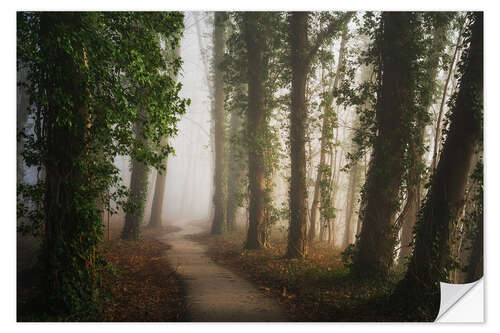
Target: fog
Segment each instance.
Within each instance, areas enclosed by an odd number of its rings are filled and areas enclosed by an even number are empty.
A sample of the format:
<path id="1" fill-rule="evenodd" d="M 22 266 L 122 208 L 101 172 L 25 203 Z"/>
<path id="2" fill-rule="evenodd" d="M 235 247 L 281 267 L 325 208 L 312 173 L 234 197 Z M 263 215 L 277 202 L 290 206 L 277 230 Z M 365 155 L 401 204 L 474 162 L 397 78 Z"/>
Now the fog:
<path id="1" fill-rule="evenodd" d="M 211 96 L 210 77 L 213 19 L 213 12 L 185 12 L 184 21 L 185 28 L 180 44 L 180 55 L 183 63 L 177 80 L 182 84 L 181 97 L 190 99 L 190 103 L 177 125 L 178 134 L 169 139 L 169 143 L 176 152 L 167 158 L 166 187 L 162 213 L 162 225 L 173 223 L 177 224 L 196 220 L 209 219 L 213 210 L 213 195 L 214 153 L 210 136 L 211 130 Z M 278 129 L 282 154 L 279 169 L 274 171 L 273 179 L 275 184 L 272 195 L 275 207 L 282 208 L 288 204 L 290 165 L 289 152 L 287 152 L 288 128 L 288 110 L 280 114 L 275 113 L 271 119 L 271 125 Z M 331 163 L 338 171 L 347 164 L 346 155 L 350 150 L 353 121 L 355 117 L 355 109 L 339 106 L 336 139 L 338 144 L 335 161 Z M 307 166 L 308 196 L 308 206 L 311 207 L 319 157 L 321 132 L 313 125 L 309 130 L 310 140 L 306 148 L 309 159 Z M 348 172 L 340 172 L 337 181 L 337 193 L 334 204 L 336 211 L 334 241 L 338 246 L 345 229 L 345 205 L 348 188 Z M 149 177 L 149 187 L 144 215 L 143 224 L 149 224 L 157 170 L 151 167 Z M 115 159 L 115 164 L 120 170 L 123 185 L 130 186 L 131 159 L 126 156 L 120 156 Z M 322 74 L 318 68 L 316 74 L 310 76 L 308 84 L 313 92 L 309 98 L 319 105 L 321 101 L 320 94 L 322 84 L 320 78 Z M 430 126 L 426 130 L 428 148 L 424 157 L 428 166 L 432 158 L 434 128 Z M 24 182 L 35 184 L 38 177 L 43 177 L 43 172 L 38 172 L 36 168 L 24 168 Z M 350 39 L 347 44 L 351 48 L 366 48 L 366 37 L 358 39 Z M 240 208 L 238 221 L 241 226 L 247 224 L 246 208 Z M 111 224 L 122 224 L 124 219 L 123 211 L 111 218 Z M 309 111 L 311 117 L 319 119 L 321 110 L 312 107 Z M 340 44 L 338 38 L 331 47 L 334 54 L 338 55 Z M 32 133 L 33 119 L 29 117 L 26 122 L 27 133 Z M 285 231 L 289 223 L 285 218 L 278 223 L 281 229 Z M 445 71 L 439 70 L 439 79 L 444 81 Z M 289 93 L 288 89 L 283 89 L 276 94 L 284 95 Z M 354 31 L 355 25 L 351 22 L 348 29 Z M 365 174 L 367 166 L 365 159 L 362 166 Z M 356 81 L 361 81 L 359 70 L 356 75 Z M 436 118 L 436 104 L 431 110 Z M 354 214 L 357 218 L 359 203 Z M 20 102 L 23 98 L 18 98 L 18 110 Z M 335 67 L 337 59 L 333 59 Z"/>
<path id="2" fill-rule="evenodd" d="M 210 98 L 205 65 L 203 61 L 197 30 L 197 23 L 201 33 L 202 45 L 210 46 L 211 40 L 211 30 L 207 21 L 208 12 L 195 13 L 186 11 L 184 22 L 186 28 L 181 43 L 181 55 L 183 64 L 179 79 L 183 86 L 181 93 L 182 97 L 191 98 L 191 103 L 178 125 L 179 134 L 170 141 L 176 153 L 168 159 L 167 168 L 166 192 L 164 206 L 165 217 L 167 220 L 177 217 L 189 219 L 201 219 L 209 216 L 211 207 L 211 196 L 213 184 L 212 169 L 213 154 L 210 141 Z"/>
<path id="3" fill-rule="evenodd" d="M 210 97 L 207 74 L 200 44 L 204 46 L 203 49 L 210 53 L 211 35 L 208 12 L 186 12 L 184 20 L 185 28 L 181 43 L 180 55 L 182 59 L 182 66 L 177 80 L 182 84 L 181 97 L 191 99 L 190 103 L 177 125 L 178 131 L 177 135 L 170 139 L 169 143 L 174 149 L 175 153 L 168 157 L 166 165 L 167 170 L 166 181 L 166 187 L 162 213 L 162 221 L 164 225 L 169 223 L 205 219 L 209 216 L 212 208 L 213 168 L 213 152 L 210 141 Z M 143 223 L 147 224 L 150 218 L 154 189 L 157 173 L 156 169 L 151 168 L 149 178 L 149 185 Z M 130 182 L 130 158 L 121 156 L 115 160 L 115 165 L 119 168 L 124 185 L 128 186 Z M 120 212 L 117 216 L 112 217 L 112 223 L 123 222 L 124 214 Z M 200 31 L 201 42 L 198 38 L 197 27 Z M 207 54 L 208 60 L 211 55 Z"/>

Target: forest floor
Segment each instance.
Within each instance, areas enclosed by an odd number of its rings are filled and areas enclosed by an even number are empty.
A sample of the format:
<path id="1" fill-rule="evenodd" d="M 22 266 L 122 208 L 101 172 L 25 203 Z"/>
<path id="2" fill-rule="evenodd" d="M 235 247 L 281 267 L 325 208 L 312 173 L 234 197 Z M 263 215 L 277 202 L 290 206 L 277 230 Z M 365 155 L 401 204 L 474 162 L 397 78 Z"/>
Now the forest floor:
<path id="1" fill-rule="evenodd" d="M 102 312 L 90 316 L 82 314 L 70 318 L 62 317 L 49 317 L 43 314 L 43 310 L 33 306 L 37 293 L 34 278 L 36 268 L 27 260 L 34 252 L 33 247 L 18 248 L 17 321 L 94 321 L 117 322 L 161 322 L 186 321 L 187 312 L 184 300 L 184 286 L 177 274 L 175 268 L 171 266 L 167 260 L 166 255 L 169 246 L 163 242 L 157 239 L 158 235 L 165 235 L 180 229 L 176 227 L 168 226 L 154 230 L 143 229 L 141 236 L 141 240 L 137 242 L 119 240 L 119 234 L 122 226 L 114 223 L 110 231 L 110 240 L 105 240 L 100 248 L 100 252 L 107 262 L 109 269 L 104 272 L 102 289 L 106 295 L 102 305 Z"/>
<path id="2" fill-rule="evenodd" d="M 101 321 L 152 322 L 171 322 L 186 321 L 187 312 L 184 300 L 184 286 L 178 276 L 175 268 L 167 261 L 166 253 L 170 246 L 156 239 L 158 235 L 164 235 L 178 231 L 177 227 L 167 226 L 160 229 L 152 230 L 142 230 L 141 241 L 137 242 L 114 239 L 103 244 L 102 251 L 105 258 L 117 270 L 106 281 L 107 287 L 111 292 L 111 296 L 107 300 L 104 307 Z"/>
<path id="3" fill-rule="evenodd" d="M 244 278 L 216 263 L 208 256 L 206 246 L 190 239 L 190 235 L 198 233 L 202 230 L 198 226 L 191 224 L 182 224 L 182 230 L 174 233 L 167 233 L 161 239 L 172 247 L 167 251 L 167 256 L 171 264 L 175 266 L 181 278 L 185 281 L 186 289 L 186 301 L 189 314 L 189 321 L 198 322 L 252 322 L 289 321 L 285 311 L 273 298 L 268 296 Z"/>
<path id="4" fill-rule="evenodd" d="M 309 322 L 325 321 L 334 322 L 366 321 L 370 322 L 389 321 L 433 321 L 432 317 L 424 318 L 413 313 L 408 313 L 408 308 L 412 304 L 405 304 L 406 300 L 393 302 L 390 297 L 403 272 L 394 272 L 387 281 L 360 280 L 352 277 L 342 261 L 342 253 L 323 243 L 315 243 L 304 260 L 284 259 L 286 248 L 286 235 L 276 232 L 272 234 L 269 248 L 255 251 L 243 251 L 245 232 L 240 232 L 219 236 L 211 236 L 205 224 L 203 232 L 189 236 L 191 240 L 197 241 L 207 247 L 210 258 L 251 281 L 265 294 L 273 298 L 287 310 L 290 321 Z"/>

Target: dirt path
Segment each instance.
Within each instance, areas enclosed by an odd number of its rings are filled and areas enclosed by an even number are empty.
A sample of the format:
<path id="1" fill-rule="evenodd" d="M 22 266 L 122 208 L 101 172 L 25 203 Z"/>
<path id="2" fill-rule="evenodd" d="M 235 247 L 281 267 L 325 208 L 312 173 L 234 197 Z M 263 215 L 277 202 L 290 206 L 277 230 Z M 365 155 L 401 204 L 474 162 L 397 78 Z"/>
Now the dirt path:
<path id="1" fill-rule="evenodd" d="M 167 252 L 168 261 L 175 267 L 186 284 L 187 302 L 191 322 L 255 322 L 288 321 L 285 313 L 274 300 L 264 295 L 249 282 L 223 267 L 213 262 L 206 254 L 206 249 L 202 244 L 186 239 L 186 235 L 199 233 L 201 229 L 192 225 L 182 225 L 181 231 L 164 235 L 160 239 L 171 245 L 171 249 Z"/>

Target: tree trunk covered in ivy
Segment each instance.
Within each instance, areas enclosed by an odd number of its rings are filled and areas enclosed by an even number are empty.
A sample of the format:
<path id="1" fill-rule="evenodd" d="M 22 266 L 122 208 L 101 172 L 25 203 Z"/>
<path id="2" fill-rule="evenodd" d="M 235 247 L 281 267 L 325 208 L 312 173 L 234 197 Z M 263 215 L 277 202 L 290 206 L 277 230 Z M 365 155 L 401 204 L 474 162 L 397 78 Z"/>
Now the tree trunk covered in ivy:
<path id="1" fill-rule="evenodd" d="M 432 300 L 437 310 L 439 302 L 439 281 L 448 281 L 448 275 L 450 268 L 450 233 L 463 207 L 465 191 L 473 156 L 482 134 L 483 72 L 483 12 L 475 12 L 471 17 L 472 21 L 469 32 L 464 40 L 470 43 L 469 48 L 463 53 L 460 67 L 460 87 L 458 92 L 453 98 L 454 105 L 451 111 L 450 127 L 432 183 L 428 193 L 422 215 L 416 226 L 415 248 L 405 278 L 400 282 L 396 293 L 408 293 L 413 297 Z"/>
<path id="2" fill-rule="evenodd" d="M 467 274 L 467 284 L 478 280 L 483 277 L 483 271 L 484 259 L 483 255 L 484 239 L 483 213 L 482 211 L 477 220 L 478 226 L 476 237 L 474 241 L 470 257 L 471 258 L 468 269 Z"/>
<path id="3" fill-rule="evenodd" d="M 474 210 L 467 215 L 473 219 L 473 221 L 469 221 L 469 223 L 475 222 L 475 230 L 473 230 L 475 234 L 472 240 L 472 246 L 470 250 L 469 261 L 467 267 L 467 274 L 465 283 L 475 282 L 483 276 L 483 272 L 484 258 L 483 254 L 484 240 L 483 201 L 483 163 L 481 158 L 475 168 L 473 177 L 475 182 L 474 193 L 469 194 L 475 197 L 470 200 L 474 202 Z"/>
<path id="4" fill-rule="evenodd" d="M 259 21 L 262 17 L 262 13 L 252 12 L 244 14 L 245 26 L 245 38 L 247 47 L 248 67 L 248 110 L 247 116 L 248 150 L 249 178 L 249 225 L 245 247 L 248 249 L 257 249 L 265 247 L 266 243 L 265 234 L 265 200 L 266 194 L 265 171 L 264 146 L 267 142 L 262 142 L 264 139 L 264 130 L 266 126 L 265 94 L 264 51 L 265 43 L 263 35 L 259 31 Z"/>
<path id="5" fill-rule="evenodd" d="M 243 182 L 243 178 L 246 166 L 244 161 L 242 143 L 239 142 L 243 125 L 243 120 L 237 109 L 231 115 L 229 141 L 229 155 L 227 179 L 228 191 L 226 221 L 228 231 L 236 231 L 236 219 L 237 211 L 241 204 Z"/>
<path id="6" fill-rule="evenodd" d="M 25 162 L 28 167 L 36 167 L 45 172 L 44 181 L 36 184 L 19 184 L 22 194 L 18 201 L 17 211 L 20 217 L 28 219 L 34 224 L 20 230 L 36 236 L 41 234 L 43 239 L 42 250 L 40 254 L 42 310 L 44 314 L 55 315 L 62 320 L 94 316 L 102 303 L 102 295 L 99 291 L 103 260 L 96 250 L 103 236 L 102 212 L 104 203 L 114 198 L 120 205 L 123 195 L 118 168 L 112 163 L 119 154 L 135 152 L 139 143 L 130 126 L 138 120 L 135 105 L 142 105 L 151 116 L 144 120 L 156 133 L 162 134 L 168 132 L 167 126 L 175 127 L 175 116 L 184 113 L 187 101 L 179 98 L 176 91 L 164 83 L 161 48 L 156 44 L 158 33 L 171 37 L 182 25 L 183 14 L 177 12 L 157 13 L 38 12 L 17 12 L 18 63 L 28 70 L 27 88 L 34 107 L 30 112 L 34 120 L 33 133 L 27 133 Z M 165 154 L 149 152 L 143 159 L 156 166 L 158 157 Z M 142 94 L 141 84 L 148 81 L 148 94 Z M 132 31 L 137 33 L 136 38 L 123 37 Z M 142 66 L 130 66 L 130 62 L 140 61 Z M 160 144 L 158 136 L 153 138 L 156 145 Z"/>
<path id="7" fill-rule="evenodd" d="M 291 51 L 292 86 L 291 95 L 290 126 L 291 173 L 290 190 L 290 221 L 288 237 L 287 257 L 296 258 L 301 258 L 305 256 L 306 252 L 307 197 L 306 174 L 305 134 L 307 114 L 305 95 L 306 89 L 306 79 L 308 71 L 308 61 L 307 57 L 308 43 L 307 31 L 308 27 L 308 14 L 304 12 L 293 12 L 290 16 L 289 34 Z"/>
<path id="8" fill-rule="evenodd" d="M 353 260 L 353 268 L 356 273 L 362 276 L 387 276 L 393 261 L 393 252 L 395 241 L 395 235 L 392 223 L 398 207 L 398 197 L 404 169 L 405 138 L 408 132 L 408 121 L 412 100 L 412 66 L 417 54 L 413 52 L 400 52 L 415 48 L 412 35 L 411 22 L 415 14 L 407 12 L 383 12 L 382 17 L 382 39 L 380 43 L 382 57 L 381 62 L 381 85 L 376 108 L 376 118 L 378 129 L 378 134 L 375 140 L 373 161 L 368 174 L 367 183 L 366 206 L 363 216 L 363 225 L 360 236 L 359 249 Z"/>
<path id="9" fill-rule="evenodd" d="M 80 237 L 86 233 L 99 233 L 97 229 L 92 231 L 96 221 L 100 221 L 100 215 L 97 206 L 97 198 L 87 196 L 85 192 L 90 185 L 88 176 L 79 163 L 87 156 L 86 140 L 88 125 L 88 96 L 86 85 L 87 80 L 82 72 L 86 65 L 84 49 L 77 38 L 70 40 L 72 51 L 64 43 L 53 43 L 60 35 L 69 34 L 76 37 L 82 30 L 80 13 L 61 14 L 45 12 L 40 14 L 40 44 L 41 52 L 48 60 L 41 69 L 46 75 L 45 80 L 46 86 L 38 88 L 45 89 L 47 98 L 46 113 L 43 123 L 48 158 L 45 163 L 46 177 L 45 208 L 45 224 L 43 248 L 43 260 L 47 274 L 44 278 L 46 302 L 49 312 L 81 311 L 82 301 L 90 301 L 94 296 L 94 282 L 92 268 L 95 262 L 97 243 L 93 243 L 94 237 Z M 77 203 L 84 196 L 87 206 L 92 208 L 83 215 L 79 212 Z"/>
<path id="10" fill-rule="evenodd" d="M 476 280 L 469 280 L 470 270 L 480 261 L 482 257 L 477 255 L 478 253 L 471 255 L 474 247 L 478 239 L 479 234 L 476 233 L 480 227 L 479 223 L 482 223 L 482 216 L 479 218 L 483 210 L 483 202 L 482 159 L 482 153 L 479 152 L 483 150 L 482 145 L 474 155 L 471 164 L 475 166 L 471 170 L 468 183 L 466 186 L 465 203 L 457 223 L 453 229 L 450 238 L 451 245 L 450 249 L 452 258 L 457 264 L 456 268 L 450 273 L 450 281 L 454 283 L 469 283 Z"/>
<path id="11" fill-rule="evenodd" d="M 310 70 L 311 63 L 321 45 L 341 28 L 354 14 L 353 12 L 346 13 L 330 21 L 327 27 L 315 35 L 313 43 L 308 42 L 309 12 L 292 12 L 289 16 L 288 41 L 290 46 L 291 86 L 290 127 L 290 147 L 291 173 L 289 197 L 290 221 L 286 257 L 293 258 L 302 258 L 306 255 L 307 219 L 308 215 L 307 198 L 306 170 L 307 166 L 305 149 L 307 116 L 306 97 L 307 76 Z"/>
<path id="12" fill-rule="evenodd" d="M 214 214 L 211 231 L 212 234 L 222 234 L 226 228 L 225 224 L 226 218 L 226 199 L 225 176 L 225 138 L 224 129 L 225 125 L 224 106 L 224 97 L 223 74 L 220 64 L 223 60 L 224 54 L 224 37 L 226 14 L 223 12 L 215 12 L 214 17 L 214 29 L 213 33 L 214 47 L 213 53 L 214 69 L 214 102 L 213 113 L 214 117 L 215 161 L 214 184 L 215 188 L 214 195 Z"/>
<path id="13" fill-rule="evenodd" d="M 368 177 L 368 171 L 373 160 L 373 150 L 370 154 L 370 157 L 368 161 L 367 157 L 367 153 L 363 156 L 364 160 L 363 169 L 363 177 L 365 180 L 365 182 L 360 191 L 360 203 L 357 222 L 356 229 L 356 237 L 360 236 L 363 224 L 363 215 L 366 209 L 366 180 Z"/>
<path id="14" fill-rule="evenodd" d="M 444 49 L 446 41 L 446 35 L 449 19 L 446 13 L 435 13 L 433 16 L 433 33 L 432 42 L 426 56 L 423 73 L 425 75 L 421 94 L 422 108 L 426 112 L 417 114 L 416 126 L 413 131 L 411 140 L 409 144 L 409 161 L 407 183 L 407 201 L 402 213 L 398 219 L 398 223 L 401 227 L 401 236 L 400 243 L 401 249 L 399 254 L 398 263 L 401 265 L 411 252 L 411 244 L 413 240 L 413 229 L 416 222 L 421 200 L 422 176 L 425 166 L 423 159 L 425 150 L 423 146 L 425 131 L 429 110 L 433 103 L 436 87 L 436 82 L 440 57 Z"/>
<path id="15" fill-rule="evenodd" d="M 127 209 L 124 226 L 120 237 L 124 240 L 129 240 L 138 241 L 140 233 L 140 226 L 143 220 L 146 201 L 148 190 L 150 168 L 142 162 L 133 159 L 131 163 L 131 170 L 130 193 L 127 205 Z M 142 141 L 145 150 L 148 149 L 149 144 L 143 137 L 143 125 L 138 121 L 135 125 L 136 138 Z"/>
<path id="16" fill-rule="evenodd" d="M 318 208 L 320 201 L 320 189 L 322 182 L 324 182 L 327 171 L 326 164 L 326 154 L 331 145 L 331 135 L 333 127 L 333 121 L 335 117 L 333 109 L 333 93 L 338 87 L 344 76 L 345 46 L 347 39 L 347 24 L 343 30 L 339 52 L 339 58 L 335 77 L 332 89 L 332 93 L 328 96 L 329 100 L 324 107 L 323 118 L 321 130 L 320 155 L 320 160 L 317 169 L 318 169 L 315 184 L 310 216 L 310 227 L 308 233 L 308 241 L 311 242 L 316 238 Z"/>
<path id="17" fill-rule="evenodd" d="M 327 239 L 330 244 L 332 225 L 334 223 L 335 215 L 334 199 L 336 195 L 335 191 L 337 188 L 337 157 L 338 153 L 337 146 L 333 145 L 329 150 L 329 164 L 327 169 L 327 173 L 324 186 L 320 186 L 320 225 L 321 223 L 319 238 L 322 241 Z M 336 133 L 332 140 L 337 143 L 339 135 L 337 126 L 335 133 Z"/>

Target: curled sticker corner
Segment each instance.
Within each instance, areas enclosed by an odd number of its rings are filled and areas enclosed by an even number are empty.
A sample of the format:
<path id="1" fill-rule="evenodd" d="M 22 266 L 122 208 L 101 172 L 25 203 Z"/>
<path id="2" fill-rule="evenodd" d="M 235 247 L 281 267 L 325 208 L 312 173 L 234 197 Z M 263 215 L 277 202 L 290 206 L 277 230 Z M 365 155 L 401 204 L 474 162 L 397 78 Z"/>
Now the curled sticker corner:
<path id="1" fill-rule="evenodd" d="M 460 300 L 473 288 L 480 283 L 482 288 L 483 284 L 483 280 L 482 278 L 478 280 L 471 283 L 463 284 L 452 284 L 440 282 L 440 291 L 441 295 L 440 302 L 440 307 L 439 312 L 434 322 L 465 322 L 469 321 L 464 318 L 464 321 L 450 318 L 445 319 L 443 317 L 450 309 L 455 307 L 455 305 L 461 303 Z M 483 318 L 482 313 L 483 308 L 481 306 L 481 318 Z M 477 322 L 481 322 L 484 320 L 481 319 Z M 481 297 L 482 302 L 483 297 Z M 477 321 L 473 320 L 475 322 Z"/>

